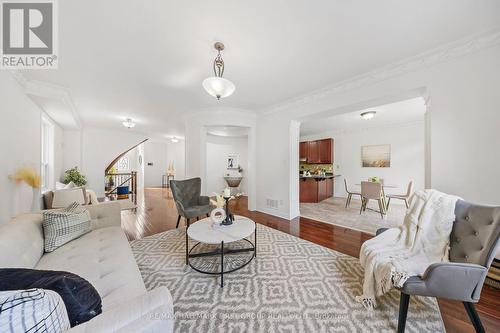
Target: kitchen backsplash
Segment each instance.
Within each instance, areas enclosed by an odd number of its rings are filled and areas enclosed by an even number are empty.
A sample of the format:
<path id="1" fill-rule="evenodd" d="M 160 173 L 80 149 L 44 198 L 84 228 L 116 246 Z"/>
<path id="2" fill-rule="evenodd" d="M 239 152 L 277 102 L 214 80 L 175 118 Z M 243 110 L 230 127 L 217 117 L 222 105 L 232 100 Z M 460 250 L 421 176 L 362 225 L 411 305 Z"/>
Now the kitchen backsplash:
<path id="1" fill-rule="evenodd" d="M 333 172 L 333 164 L 314 164 L 300 163 L 299 168 L 300 171 L 304 171 L 307 170 L 312 172 L 315 170 L 320 169 L 324 169 L 326 172 L 331 173 Z"/>

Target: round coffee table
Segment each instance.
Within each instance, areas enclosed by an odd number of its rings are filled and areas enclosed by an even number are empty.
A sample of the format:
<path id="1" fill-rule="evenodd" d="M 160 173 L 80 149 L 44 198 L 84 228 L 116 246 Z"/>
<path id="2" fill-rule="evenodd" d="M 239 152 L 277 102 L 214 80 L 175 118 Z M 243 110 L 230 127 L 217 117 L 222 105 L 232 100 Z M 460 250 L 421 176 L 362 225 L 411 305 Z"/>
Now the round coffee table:
<path id="1" fill-rule="evenodd" d="M 187 228 L 186 235 L 186 264 L 198 272 L 206 274 L 217 275 L 221 277 L 220 286 L 224 287 L 224 274 L 236 271 L 251 262 L 256 255 L 257 235 L 256 223 L 250 219 L 242 216 L 234 215 L 235 220 L 232 225 L 220 225 L 213 222 L 210 218 L 206 218 L 192 224 Z M 215 269 L 208 270 L 193 262 L 192 258 L 212 258 L 216 257 L 220 257 L 220 266 Z M 237 260 L 231 262 L 232 255 L 240 255 L 250 251 L 252 254 L 243 260 Z M 189 249 L 189 237 L 198 242 Z M 216 245 L 215 249 L 209 251 L 197 250 L 204 247 L 213 247 Z M 246 239 L 254 233 L 254 243 Z"/>

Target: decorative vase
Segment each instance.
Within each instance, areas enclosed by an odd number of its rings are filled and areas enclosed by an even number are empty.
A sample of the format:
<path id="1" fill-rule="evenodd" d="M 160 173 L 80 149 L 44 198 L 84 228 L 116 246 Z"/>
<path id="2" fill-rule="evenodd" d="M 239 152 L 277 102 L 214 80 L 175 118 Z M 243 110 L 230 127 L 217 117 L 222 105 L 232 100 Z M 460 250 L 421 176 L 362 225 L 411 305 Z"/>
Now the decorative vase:
<path id="1" fill-rule="evenodd" d="M 13 212 L 12 210 L 13 217 L 24 213 L 33 212 L 36 206 L 35 193 L 35 189 L 23 182 L 18 184 L 20 185 L 15 186 L 15 193 L 13 197 L 14 198 L 13 203 Z"/>
<path id="2" fill-rule="evenodd" d="M 224 196 L 225 202 L 225 210 L 226 216 L 224 220 L 222 221 L 221 225 L 232 225 L 234 220 L 234 216 L 230 213 L 229 209 L 229 205 L 228 204 L 230 199 L 231 199 L 230 195 L 229 197 Z"/>

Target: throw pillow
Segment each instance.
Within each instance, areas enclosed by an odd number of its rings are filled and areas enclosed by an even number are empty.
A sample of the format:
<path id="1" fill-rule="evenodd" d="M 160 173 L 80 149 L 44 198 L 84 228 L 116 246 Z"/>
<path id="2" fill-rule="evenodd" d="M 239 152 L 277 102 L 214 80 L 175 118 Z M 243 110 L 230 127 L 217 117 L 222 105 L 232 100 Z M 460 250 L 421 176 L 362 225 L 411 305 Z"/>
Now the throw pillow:
<path id="1" fill-rule="evenodd" d="M 72 327 L 81 323 L 86 322 L 102 312 L 102 303 L 101 298 L 97 291 L 88 281 L 77 275 L 69 272 L 36 270 L 30 269 L 6 268 L 0 270 L 0 290 L 14 290 L 39 288 L 56 292 L 62 299 L 64 303 L 69 321 Z M 4 332 L 1 328 L 0 332 Z"/>
<path id="2" fill-rule="evenodd" d="M 83 205 L 87 204 L 87 200 L 86 189 L 83 187 L 73 187 L 75 188 L 64 189 L 53 191 L 53 196 L 50 208 L 63 208 L 74 202 L 76 202 Z"/>
<path id="3" fill-rule="evenodd" d="M 63 245 L 91 231 L 91 220 L 90 213 L 85 208 L 81 207 L 78 203 L 74 202 L 64 209 L 55 211 L 44 211 L 42 224 L 44 235 L 44 244 L 45 252 L 51 252 Z"/>
<path id="4" fill-rule="evenodd" d="M 20 333 L 23 332 L 36 332 L 59 333 L 69 329 L 70 325 L 64 304 L 60 296 L 55 292 L 50 290 L 34 289 L 28 290 L 4 291 L 0 291 L 0 332 Z"/>
<path id="5" fill-rule="evenodd" d="M 68 189 L 75 188 L 77 187 L 75 183 L 72 181 L 71 181 L 67 184 L 65 184 L 64 189 Z"/>

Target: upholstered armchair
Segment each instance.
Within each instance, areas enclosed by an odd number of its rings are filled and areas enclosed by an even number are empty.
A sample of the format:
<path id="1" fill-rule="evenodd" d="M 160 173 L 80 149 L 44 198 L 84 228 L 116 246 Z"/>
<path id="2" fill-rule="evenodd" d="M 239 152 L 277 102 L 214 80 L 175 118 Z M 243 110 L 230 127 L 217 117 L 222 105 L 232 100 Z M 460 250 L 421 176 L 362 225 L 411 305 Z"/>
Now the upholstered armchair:
<path id="1" fill-rule="evenodd" d="M 194 218 L 198 218 L 201 216 L 209 216 L 209 214 L 213 208 L 211 204 L 208 196 L 201 196 L 201 178 L 191 178 L 193 179 L 181 180 L 170 180 L 170 186 L 179 215 L 177 221 L 176 228 L 178 228 L 181 217 L 186 218 L 186 225 L 189 227 L 190 219 Z"/>
<path id="2" fill-rule="evenodd" d="M 415 295 L 442 298 L 462 301 L 476 332 L 485 332 L 474 306 L 479 300 L 483 284 L 491 264 L 500 246 L 500 207 L 478 205 L 459 200 L 456 204 L 455 211 L 456 218 L 450 237 L 450 243 L 449 262 L 436 263 L 429 266 L 422 277 L 414 276 L 408 279 L 401 289 L 398 328 L 398 333 L 404 333 L 410 295 Z M 388 229 L 377 229 L 377 235 Z"/>

